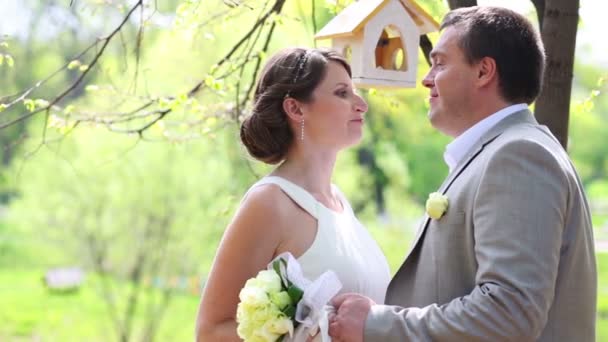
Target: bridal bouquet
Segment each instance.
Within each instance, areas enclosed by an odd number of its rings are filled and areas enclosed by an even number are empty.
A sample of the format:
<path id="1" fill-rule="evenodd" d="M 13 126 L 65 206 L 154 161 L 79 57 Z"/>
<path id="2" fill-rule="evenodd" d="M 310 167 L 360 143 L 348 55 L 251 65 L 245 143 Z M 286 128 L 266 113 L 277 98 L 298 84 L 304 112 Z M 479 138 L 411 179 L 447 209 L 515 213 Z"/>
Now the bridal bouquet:
<path id="1" fill-rule="evenodd" d="M 304 342 L 310 336 L 315 336 L 319 331 L 322 341 L 330 341 L 327 331 L 327 314 L 333 309 L 326 305 L 332 297 L 336 295 L 342 286 L 334 272 L 327 271 L 314 281 L 310 281 L 303 276 L 301 268 L 296 259 L 288 252 L 280 255 L 269 264 L 267 270 L 260 271 L 257 276 L 248 280 L 240 293 L 236 319 L 238 324 L 237 333 L 246 342 L 273 342 L 277 341 Z"/>

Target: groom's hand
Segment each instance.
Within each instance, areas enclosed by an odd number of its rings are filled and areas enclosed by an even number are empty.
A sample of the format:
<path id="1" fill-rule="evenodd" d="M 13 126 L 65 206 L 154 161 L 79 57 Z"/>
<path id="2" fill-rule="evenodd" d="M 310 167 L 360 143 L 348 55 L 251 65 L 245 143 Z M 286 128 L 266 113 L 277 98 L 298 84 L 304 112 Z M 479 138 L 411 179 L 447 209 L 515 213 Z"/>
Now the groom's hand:
<path id="1" fill-rule="evenodd" d="M 331 303 L 336 309 L 336 314 L 330 317 L 329 322 L 329 334 L 335 342 L 347 341 L 352 342 L 362 342 L 367 315 L 374 304 L 373 300 L 361 295 L 353 293 L 348 293 L 335 296 Z"/>

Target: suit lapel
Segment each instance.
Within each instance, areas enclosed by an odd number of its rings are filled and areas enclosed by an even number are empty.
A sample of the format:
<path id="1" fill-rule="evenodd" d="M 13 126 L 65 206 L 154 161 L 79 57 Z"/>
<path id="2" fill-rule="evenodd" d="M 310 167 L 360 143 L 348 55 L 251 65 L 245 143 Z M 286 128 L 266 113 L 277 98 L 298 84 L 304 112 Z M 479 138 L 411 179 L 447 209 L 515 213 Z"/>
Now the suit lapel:
<path id="1" fill-rule="evenodd" d="M 460 162 L 456 167 L 447 177 L 442 184 L 437 192 L 445 195 L 445 194 L 451 185 L 455 180 L 466 168 L 483 149 L 485 145 L 476 143 L 471 152 L 467 154 L 463 160 L 465 162 Z M 418 230 L 416 237 L 408 255 L 409 256 L 415 248 L 423 235 L 431 219 L 425 211 L 424 219 L 422 224 Z"/>
<path id="2" fill-rule="evenodd" d="M 526 109 L 513 114 L 500 121 L 480 138 L 472 147 L 470 150 L 457 165 L 453 171 L 448 175 L 438 190 L 441 194 L 445 194 L 453 183 L 481 152 L 483 151 L 484 147 L 490 143 L 508 128 L 514 125 L 523 123 L 538 124 L 532 115 L 530 111 Z M 423 221 L 419 228 L 413 243 L 405 259 L 406 261 L 417 246 L 430 222 L 431 218 L 425 213 Z"/>

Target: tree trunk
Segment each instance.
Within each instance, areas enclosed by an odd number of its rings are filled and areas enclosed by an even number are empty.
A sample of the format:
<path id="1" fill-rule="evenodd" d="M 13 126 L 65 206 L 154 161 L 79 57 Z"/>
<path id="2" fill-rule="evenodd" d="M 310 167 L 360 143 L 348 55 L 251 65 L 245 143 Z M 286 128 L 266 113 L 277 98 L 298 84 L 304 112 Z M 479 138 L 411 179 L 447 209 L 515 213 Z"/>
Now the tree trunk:
<path id="1" fill-rule="evenodd" d="M 542 29 L 544 15 L 545 9 L 545 0 L 531 0 L 536 10 L 538 22 L 539 22 L 539 27 L 541 27 Z"/>
<path id="2" fill-rule="evenodd" d="M 477 6 L 477 0 L 448 0 L 448 4 L 450 9 L 454 9 L 458 8 L 465 7 Z"/>
<path id="3" fill-rule="evenodd" d="M 357 152 L 358 161 L 360 165 L 368 169 L 368 170 L 372 176 L 374 189 L 373 190 L 375 203 L 377 207 L 377 213 L 381 215 L 386 215 L 386 203 L 384 195 L 384 190 L 388 184 L 388 178 L 382 169 L 377 163 L 375 155 L 373 151 L 373 146 L 377 145 L 377 139 L 372 138 L 372 145 L 360 147 Z"/>
<path id="4" fill-rule="evenodd" d="M 540 123 L 548 126 L 551 131 L 558 139 L 563 147 L 567 149 L 570 102 L 578 18 L 579 0 L 546 0 L 543 22 L 541 31 L 546 53 L 546 67 L 543 79 L 543 87 L 535 106 L 535 116 Z"/>

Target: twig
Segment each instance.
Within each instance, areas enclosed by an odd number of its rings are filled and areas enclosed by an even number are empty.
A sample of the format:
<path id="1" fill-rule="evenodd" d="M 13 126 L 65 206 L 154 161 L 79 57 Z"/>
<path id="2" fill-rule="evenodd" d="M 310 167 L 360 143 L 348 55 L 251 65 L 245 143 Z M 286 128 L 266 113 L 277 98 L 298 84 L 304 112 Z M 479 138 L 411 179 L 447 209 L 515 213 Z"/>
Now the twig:
<path id="1" fill-rule="evenodd" d="M 312 12 L 311 14 L 312 18 L 313 38 L 317 31 L 316 12 L 316 2 L 315 0 L 311 0 L 312 8 Z M 313 39 L 313 43 L 315 48 L 317 47 L 317 43 L 316 39 Z"/>
<path id="2" fill-rule="evenodd" d="M 230 49 L 215 65 L 215 70 L 210 73 L 218 80 L 226 78 L 237 72 L 242 76 L 247 65 L 255 59 L 255 63 L 252 71 L 253 77 L 244 97 L 238 96 L 241 84 L 239 80 L 236 102 L 236 109 L 234 117 L 238 119 L 240 108 L 245 106 L 252 92 L 261 63 L 260 55 L 253 56 L 257 43 L 261 36 L 264 29 L 264 24 L 274 14 L 280 13 L 286 0 L 275 0 L 270 9 L 264 4 L 263 10 L 255 23 Z M 106 115 L 106 119 L 94 114 L 91 118 L 70 116 L 69 120 L 74 122 L 73 128 L 82 122 L 89 122 L 100 123 L 106 126 L 110 131 L 129 134 L 137 133 L 141 139 L 144 132 L 153 125 L 167 116 L 173 109 L 152 109 L 151 107 L 158 103 L 158 99 L 147 98 L 142 104 L 127 112 Z M 105 52 L 108 45 L 117 35 L 125 46 L 122 29 L 138 8 L 142 10 L 141 15 L 143 21 L 143 0 L 139 0 L 128 12 L 118 26 L 107 36 L 98 39 L 78 55 L 75 59 L 81 58 L 95 47 L 95 53 L 87 69 L 82 72 L 78 78 L 67 87 L 47 105 L 0 124 L 0 129 L 5 128 L 28 119 L 41 112 L 45 112 L 48 120 L 52 110 L 57 109 L 56 105 L 81 84 L 93 67 L 101 63 L 101 57 Z M 39 82 L 29 89 L 19 93 L 5 97 L 13 99 L 8 107 L 26 99 L 33 91 L 39 88 L 49 80 L 68 67 L 70 63 L 66 63 L 47 78 Z M 193 97 L 203 90 L 208 88 L 204 79 L 196 83 L 185 95 L 189 98 Z M 277 23 L 273 21 L 267 34 L 261 51 L 267 52 Z M 143 33 L 143 27 L 140 28 L 137 34 L 136 49 L 137 69 L 141 56 L 141 48 Z M 147 121 L 137 128 L 124 129 L 116 128 L 116 124 L 122 124 L 142 119 Z M 222 70 L 222 75 L 216 75 L 217 71 L 230 61 L 235 67 Z M 244 53 L 244 57 L 234 59 L 237 52 Z M 139 73 L 136 69 L 135 83 Z M 126 66 L 128 69 L 128 62 L 125 57 Z M 166 97 L 170 100 L 174 97 Z M 148 116 L 151 120 L 145 120 Z M 143 26 L 143 22 L 139 24 Z M 230 111 L 234 111 L 233 107 Z"/>
<path id="3" fill-rule="evenodd" d="M 244 107 L 249 99 L 254 88 L 258 73 L 260 69 L 261 62 L 261 58 L 258 58 L 255 65 L 253 74 L 248 88 L 245 96 L 242 103 L 241 102 L 241 107 Z M 269 46 L 274 30 L 276 26 L 276 23 L 272 23 L 264 45 L 262 49 L 264 53 L 268 51 Z M 235 117 L 235 120 L 238 120 L 238 117 Z M 237 115 L 240 113 L 236 113 Z"/>
<path id="4" fill-rule="evenodd" d="M 123 20 L 114 31 L 112 31 L 109 35 L 93 44 L 78 56 L 81 56 L 92 47 L 96 46 L 98 42 L 103 42 L 101 49 L 97 52 L 92 61 L 88 65 L 89 67 L 81 73 L 77 80 L 72 83 L 69 87 L 51 101 L 48 105 L 21 116 L 11 121 L 1 124 L 0 125 L 0 130 L 27 119 L 43 111 L 47 111 L 54 105 L 60 101 L 77 87 L 82 81 L 99 59 L 112 39 L 122 28 L 137 8 L 143 5 L 143 0 L 139 0 L 127 14 Z M 36 86 L 31 88 L 27 93 L 40 86 L 41 82 L 39 82 Z M 26 97 L 25 93 L 19 98 L 22 100 Z M 64 69 L 68 65 L 64 65 L 64 67 L 56 72 L 58 72 Z"/>

